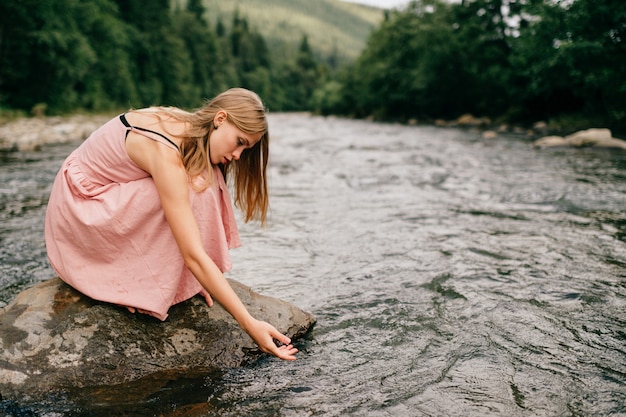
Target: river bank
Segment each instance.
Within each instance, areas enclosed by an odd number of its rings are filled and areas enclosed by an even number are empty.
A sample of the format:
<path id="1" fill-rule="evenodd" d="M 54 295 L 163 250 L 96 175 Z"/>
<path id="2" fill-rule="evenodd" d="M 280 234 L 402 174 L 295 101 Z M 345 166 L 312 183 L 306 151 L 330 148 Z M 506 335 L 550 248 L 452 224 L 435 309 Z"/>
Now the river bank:
<path id="1" fill-rule="evenodd" d="M 108 120 L 116 115 L 114 112 L 109 114 L 78 114 L 66 116 L 57 116 L 19 117 L 6 120 L 0 124 L 0 151 L 27 151 L 39 149 L 42 145 L 60 143 L 77 142 L 86 139 L 90 133 Z M 503 135 L 514 135 L 529 141 L 534 142 L 546 137 L 565 137 L 577 133 L 575 129 L 550 126 L 545 122 L 539 121 L 530 126 L 513 125 L 505 123 L 495 124 L 488 118 L 465 114 L 454 120 L 447 120 L 439 119 L 422 124 L 416 119 L 407 120 L 406 125 L 413 126 L 419 125 L 458 128 L 480 133 L 484 139 L 495 139 Z M 544 146 L 591 146 L 592 144 L 581 145 L 576 143 L 549 141 L 543 141 Z M 616 146 L 626 150 L 626 141 L 624 141 Z M 613 139 L 611 132 L 607 134 Z"/>

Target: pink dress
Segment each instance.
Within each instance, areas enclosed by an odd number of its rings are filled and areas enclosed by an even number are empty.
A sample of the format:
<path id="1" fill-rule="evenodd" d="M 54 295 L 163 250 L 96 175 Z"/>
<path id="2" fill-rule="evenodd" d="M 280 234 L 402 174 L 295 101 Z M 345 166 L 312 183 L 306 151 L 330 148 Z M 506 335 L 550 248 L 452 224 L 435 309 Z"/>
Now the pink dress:
<path id="1" fill-rule="evenodd" d="M 150 175 L 135 164 L 125 150 L 125 138 L 130 130 L 170 147 L 177 148 L 169 139 L 155 132 L 131 126 L 122 115 L 104 124 L 66 158 L 54 182 L 46 213 L 45 237 L 48 256 L 51 264 L 62 280 L 84 294 L 98 300 L 141 309 L 162 320 L 166 319 L 169 306 L 206 292 L 185 265 L 168 223 L 166 221 L 155 185 Z M 200 230 L 203 245 L 207 253 L 223 272 L 232 268 L 228 249 L 241 246 L 229 193 L 220 170 L 215 166 L 212 186 L 199 193 L 190 186 L 190 203 Z"/>

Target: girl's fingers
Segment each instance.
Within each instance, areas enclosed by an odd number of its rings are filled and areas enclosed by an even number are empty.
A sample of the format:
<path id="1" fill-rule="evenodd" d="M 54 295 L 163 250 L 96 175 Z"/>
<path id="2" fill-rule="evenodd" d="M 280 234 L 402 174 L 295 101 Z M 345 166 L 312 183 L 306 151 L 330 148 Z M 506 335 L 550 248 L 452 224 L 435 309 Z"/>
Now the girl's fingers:
<path id="1" fill-rule="evenodd" d="M 271 335 L 272 337 L 283 345 L 287 345 L 291 344 L 291 339 L 287 336 L 279 332 L 279 331 L 274 328 L 272 328 Z"/>
<path id="2" fill-rule="evenodd" d="M 276 349 L 275 356 L 276 356 L 281 359 L 288 360 L 296 360 L 296 359 L 295 355 L 298 351 L 299 350 L 291 345 L 284 345 Z"/>
<path id="3" fill-rule="evenodd" d="M 212 307 L 213 305 L 213 301 L 210 295 L 211 294 L 206 293 L 205 298 L 206 301 L 209 307 Z"/>

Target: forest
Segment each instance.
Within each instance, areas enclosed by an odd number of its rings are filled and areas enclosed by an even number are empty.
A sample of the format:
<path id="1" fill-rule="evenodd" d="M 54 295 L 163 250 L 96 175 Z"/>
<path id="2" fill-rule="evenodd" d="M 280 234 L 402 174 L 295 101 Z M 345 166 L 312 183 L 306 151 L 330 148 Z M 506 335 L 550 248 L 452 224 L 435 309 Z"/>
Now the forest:
<path id="1" fill-rule="evenodd" d="M 243 86 L 254 90 L 264 98 L 269 108 L 275 111 L 304 110 L 321 74 L 305 35 L 301 38 L 300 49 L 280 62 L 274 62 L 263 37 L 250 26 L 246 17 L 236 15 L 227 29 L 221 21 L 211 28 L 203 17 L 207 12 L 201 0 L 189 0 L 184 9 L 172 8 L 169 0 L 8 0 L 0 3 L 0 108 L 17 109 L 47 114 L 65 113 L 82 110 L 95 112 L 158 105 L 197 107 L 205 100 L 230 87 Z"/>
<path id="2" fill-rule="evenodd" d="M 365 49 L 355 63 L 332 83 L 327 83 L 319 97 L 319 108 L 326 113 L 349 113 L 358 117 L 373 116 L 378 119 L 437 118 L 451 118 L 466 113 L 510 121 L 533 121 L 544 119 L 566 126 L 595 124 L 609 126 L 624 131 L 626 115 L 626 11 L 623 2 L 612 0 L 465 0 L 457 4 L 426 0 L 413 2 L 405 11 L 388 13 L 384 22 L 371 36 Z"/>
<path id="3" fill-rule="evenodd" d="M 271 111 L 305 111 L 393 121 L 451 119 L 467 112 L 497 121 L 526 122 L 541 120 L 572 127 L 598 125 L 626 132 L 626 7 L 617 0 L 462 0 L 456 3 L 437 0 L 412 1 L 405 9 L 386 11 L 380 25 L 373 30 L 358 57 L 337 67 L 333 58 L 314 51 L 305 32 L 290 53 L 273 51 L 243 9 L 229 21 L 212 23 L 202 0 L 190 0 L 174 7 L 169 0 L 6 0 L 0 3 L 0 112 L 19 111 L 34 114 L 60 114 L 80 111 L 97 112 L 159 104 L 193 108 L 228 87 L 241 86 L 258 91 Z"/>

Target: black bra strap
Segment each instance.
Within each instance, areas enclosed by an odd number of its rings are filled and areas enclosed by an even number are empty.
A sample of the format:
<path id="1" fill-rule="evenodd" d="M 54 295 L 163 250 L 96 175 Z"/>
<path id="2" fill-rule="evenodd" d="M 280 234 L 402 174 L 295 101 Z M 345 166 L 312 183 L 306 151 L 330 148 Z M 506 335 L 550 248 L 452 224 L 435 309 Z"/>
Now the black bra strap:
<path id="1" fill-rule="evenodd" d="M 160 133 L 147 129 L 130 125 L 125 116 L 125 114 L 121 114 L 123 115 L 120 115 L 120 119 L 125 126 L 129 128 L 136 129 L 143 131 L 152 133 L 158 135 L 163 138 L 176 147 L 176 149 L 180 150 L 180 149 L 177 144 L 172 141 L 172 140 Z"/>

